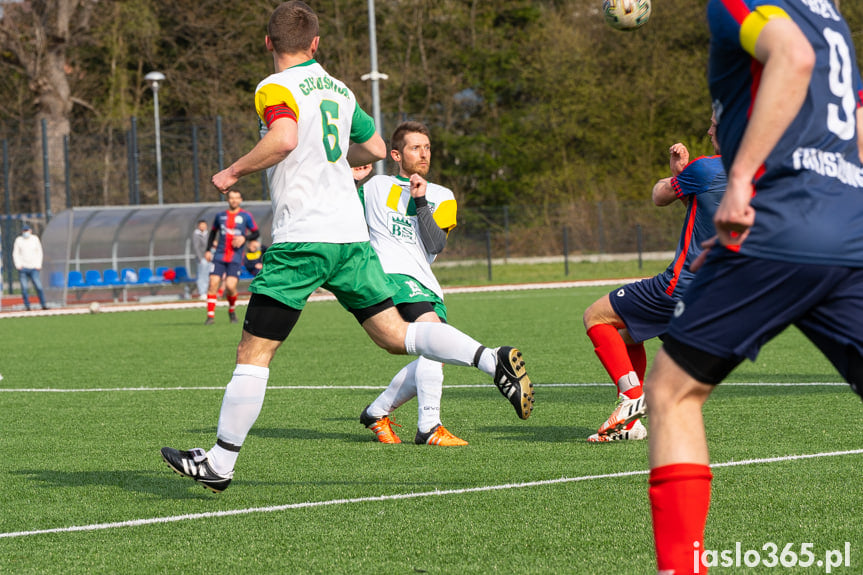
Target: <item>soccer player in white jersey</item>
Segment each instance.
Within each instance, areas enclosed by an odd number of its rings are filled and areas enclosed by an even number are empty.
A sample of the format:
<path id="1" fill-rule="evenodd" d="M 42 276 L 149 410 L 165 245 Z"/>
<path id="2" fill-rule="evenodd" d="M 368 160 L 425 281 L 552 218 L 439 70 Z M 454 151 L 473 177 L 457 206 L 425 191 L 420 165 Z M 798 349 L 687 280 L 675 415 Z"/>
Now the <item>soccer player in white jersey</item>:
<path id="1" fill-rule="evenodd" d="M 251 296 L 232 378 L 225 389 L 214 446 L 208 452 L 198 447 L 186 452 L 164 446 L 161 456 L 175 472 L 195 480 L 215 493 L 225 490 L 232 480 L 239 452 L 262 407 L 272 357 L 295 325 L 309 296 L 320 286 L 330 290 L 355 317 L 376 344 L 394 354 L 422 355 L 435 361 L 478 368 L 488 374 L 523 419 L 530 415 L 534 393 L 519 350 L 512 347 L 488 348 L 447 324 L 427 322 L 405 323 L 392 302 L 395 286 L 384 272 L 370 244 L 363 209 L 352 179 L 351 167 L 383 160 L 387 147 L 374 128 L 373 120 L 358 106 L 354 94 L 340 81 L 332 77 L 313 59 L 320 41 L 317 15 L 306 3 L 296 0 L 279 4 L 270 17 L 265 44 L 272 54 L 276 72 L 259 83 L 255 95 L 256 111 L 266 128 L 251 151 L 211 178 L 216 188 L 225 193 L 240 177 L 267 169 L 273 205 L 273 243 L 264 256 L 263 270 L 250 285 Z M 411 179 L 411 188 L 425 187 L 425 181 L 417 175 Z"/>
<path id="2" fill-rule="evenodd" d="M 391 139 L 391 156 L 399 168 L 397 176 L 382 175 L 374 176 L 360 188 L 372 245 L 384 269 L 396 283 L 399 291 L 392 297 L 402 317 L 409 322 L 446 322 L 447 311 L 443 301 L 443 292 L 429 265 L 445 247 L 448 233 L 456 226 L 456 203 L 452 190 L 430 182 L 424 187 L 412 188 L 410 178 L 415 175 L 425 178 L 429 172 L 431 153 L 430 135 L 427 127 L 420 122 L 404 122 L 397 127 Z M 469 444 L 454 435 L 441 425 L 440 412 L 443 378 L 442 363 L 419 357 L 399 371 L 385 390 L 361 413 L 360 420 L 383 443 L 402 443 L 392 428 L 390 415 L 399 407 L 416 396 L 418 403 L 418 422 L 415 443 L 444 446 L 460 446 Z"/>

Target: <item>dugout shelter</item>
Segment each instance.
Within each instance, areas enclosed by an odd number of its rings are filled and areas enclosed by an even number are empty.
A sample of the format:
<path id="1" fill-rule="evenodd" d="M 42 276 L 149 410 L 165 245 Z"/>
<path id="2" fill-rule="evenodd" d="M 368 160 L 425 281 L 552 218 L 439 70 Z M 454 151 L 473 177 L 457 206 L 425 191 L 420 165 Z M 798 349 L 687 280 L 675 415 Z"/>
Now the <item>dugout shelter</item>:
<path id="1" fill-rule="evenodd" d="M 41 234 L 44 256 L 42 279 L 48 300 L 54 304 L 65 305 L 97 300 L 132 301 L 150 301 L 158 299 L 182 299 L 188 297 L 197 267 L 192 240 L 197 221 L 204 219 L 210 228 L 217 213 L 227 209 L 227 202 L 214 202 L 155 206 L 89 207 L 72 208 L 55 215 Z M 271 245 L 272 207 L 269 201 L 245 201 L 241 207 L 253 215 L 260 231 L 262 244 Z"/>

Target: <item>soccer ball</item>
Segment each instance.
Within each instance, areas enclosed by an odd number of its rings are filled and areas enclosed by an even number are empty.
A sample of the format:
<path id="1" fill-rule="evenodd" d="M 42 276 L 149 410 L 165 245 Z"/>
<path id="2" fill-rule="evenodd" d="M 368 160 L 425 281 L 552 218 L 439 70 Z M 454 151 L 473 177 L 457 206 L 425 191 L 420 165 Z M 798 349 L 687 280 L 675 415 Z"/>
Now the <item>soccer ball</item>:
<path id="1" fill-rule="evenodd" d="M 92 302 L 91 302 L 89 306 L 89 310 L 91 314 L 95 314 L 99 312 L 101 307 L 99 303 L 100 302 L 94 301 Z"/>
<path id="2" fill-rule="evenodd" d="M 603 0 L 603 13 L 607 24 L 616 29 L 626 31 L 634 30 L 642 26 L 647 23 L 651 14 L 651 4 L 650 0 Z"/>

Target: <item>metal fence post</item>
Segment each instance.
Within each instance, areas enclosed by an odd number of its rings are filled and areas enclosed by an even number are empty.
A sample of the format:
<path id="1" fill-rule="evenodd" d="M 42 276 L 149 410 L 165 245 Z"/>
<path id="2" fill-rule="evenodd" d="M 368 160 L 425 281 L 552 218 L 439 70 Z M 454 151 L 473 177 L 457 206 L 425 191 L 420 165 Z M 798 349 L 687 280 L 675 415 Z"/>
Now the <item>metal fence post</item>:
<path id="1" fill-rule="evenodd" d="M 604 231 L 603 226 L 602 207 L 602 203 L 600 200 L 597 204 L 598 228 L 598 250 L 600 254 L 604 254 Z"/>
<path id="2" fill-rule="evenodd" d="M 194 196 L 194 203 L 200 203 L 200 176 L 199 161 L 198 138 L 198 127 L 194 124 L 192 127 L 192 141 L 193 163 Z"/>
<path id="3" fill-rule="evenodd" d="M 487 254 L 488 276 L 488 280 L 492 282 L 492 258 L 491 235 L 491 231 L 487 229 L 486 232 L 486 248 Z"/>
<path id="4" fill-rule="evenodd" d="M 505 246 L 505 257 L 504 261 L 508 262 L 509 257 L 510 253 L 509 238 L 509 214 L 508 205 L 504 205 L 503 208 L 504 232 Z"/>
<path id="5" fill-rule="evenodd" d="M 47 120 L 42 118 L 41 123 L 43 166 L 43 173 L 45 200 L 45 214 L 46 222 L 51 220 L 51 195 L 50 174 L 49 157 L 47 137 Z"/>
<path id="6" fill-rule="evenodd" d="M 133 205 L 140 205 L 141 201 L 140 192 L 140 184 L 139 157 L 137 141 L 137 119 L 133 116 L 131 119 L 131 146 L 132 160 L 133 182 Z"/>
<path id="7" fill-rule="evenodd" d="M 223 142 L 222 121 L 222 117 L 217 115 L 216 121 L 217 141 L 218 163 L 218 168 L 220 172 L 224 169 L 224 157 Z"/>
<path id="8" fill-rule="evenodd" d="M 568 241 L 568 230 L 567 226 L 563 226 L 563 246 L 565 270 L 565 276 L 569 276 L 569 265 L 568 256 L 569 252 Z"/>
<path id="9" fill-rule="evenodd" d="M 71 189 L 70 162 L 69 145 L 69 136 L 64 134 L 63 139 L 64 162 L 65 182 L 66 208 L 72 208 Z"/>

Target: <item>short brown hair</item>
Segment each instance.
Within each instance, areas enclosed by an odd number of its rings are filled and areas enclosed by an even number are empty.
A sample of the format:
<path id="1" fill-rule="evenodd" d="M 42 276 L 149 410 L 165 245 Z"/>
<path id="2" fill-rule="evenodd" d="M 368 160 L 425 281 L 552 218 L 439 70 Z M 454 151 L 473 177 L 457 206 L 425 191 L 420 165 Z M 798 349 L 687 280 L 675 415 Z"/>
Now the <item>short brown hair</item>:
<path id="1" fill-rule="evenodd" d="M 410 133 L 420 133 L 431 139 L 428 127 L 422 123 L 414 121 L 407 121 L 400 124 L 395 130 L 391 138 L 391 148 L 395 150 L 402 154 L 405 144 L 405 136 Z"/>
<path id="2" fill-rule="evenodd" d="M 292 0 L 281 4 L 273 11 L 268 26 L 267 32 L 275 52 L 279 54 L 292 54 L 305 51 L 310 47 L 315 37 L 319 36 L 319 24 L 317 15 L 306 3 L 299 0 Z"/>

